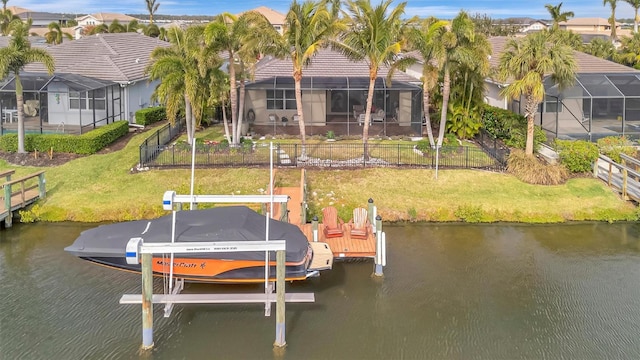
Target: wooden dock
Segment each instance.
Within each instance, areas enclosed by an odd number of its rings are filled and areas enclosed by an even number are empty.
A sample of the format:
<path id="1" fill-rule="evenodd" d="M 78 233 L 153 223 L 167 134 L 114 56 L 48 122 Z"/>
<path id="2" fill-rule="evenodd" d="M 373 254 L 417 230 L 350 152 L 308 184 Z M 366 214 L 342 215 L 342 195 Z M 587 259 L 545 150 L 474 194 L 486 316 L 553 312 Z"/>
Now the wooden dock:
<path id="1" fill-rule="evenodd" d="M 351 238 L 349 234 L 349 225 L 345 223 L 344 228 L 344 235 L 341 237 L 325 238 L 323 230 L 324 226 L 321 222 L 318 226 L 318 242 L 323 242 L 329 244 L 335 258 L 373 258 L 376 254 L 376 240 L 374 232 L 370 230 L 367 239 L 359 239 Z M 288 221 L 300 227 L 309 241 L 313 243 L 313 223 L 307 223 L 306 214 L 306 172 L 302 168 L 301 173 L 300 187 L 278 187 L 274 188 L 274 195 L 289 195 L 289 200 L 285 209 L 288 211 Z M 280 204 L 274 204 L 274 218 L 278 219 L 282 218 L 282 209 Z"/>
<path id="2" fill-rule="evenodd" d="M 2 185 L 3 189 L 0 211 L 0 221 L 4 220 L 5 224 L 7 228 L 12 226 L 13 216 L 14 211 L 23 209 L 40 199 L 45 198 L 46 194 L 44 171 L 40 171 L 20 178 L 11 180 L 11 176 L 15 174 L 15 170 L 8 170 L 0 173 L 0 178 L 6 179 Z"/>

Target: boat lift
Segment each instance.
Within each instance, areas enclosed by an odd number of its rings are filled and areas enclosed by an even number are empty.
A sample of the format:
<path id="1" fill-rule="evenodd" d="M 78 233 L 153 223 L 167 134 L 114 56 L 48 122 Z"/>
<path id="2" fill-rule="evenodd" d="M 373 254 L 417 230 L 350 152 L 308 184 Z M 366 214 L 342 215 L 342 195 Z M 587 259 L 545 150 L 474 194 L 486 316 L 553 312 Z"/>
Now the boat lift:
<path id="1" fill-rule="evenodd" d="M 286 240 L 244 241 L 202 242 L 175 242 L 175 234 L 172 234 L 172 242 L 162 243 L 144 243 L 143 238 L 138 237 L 130 239 L 126 248 L 126 259 L 129 264 L 142 264 L 142 294 L 124 294 L 120 300 L 120 304 L 142 304 L 143 316 L 143 349 L 153 348 L 153 303 L 165 304 L 164 317 L 169 317 L 175 304 L 265 303 L 265 316 L 270 316 L 271 304 L 276 301 L 276 337 L 275 346 L 285 346 L 285 302 L 315 302 L 314 293 L 300 293 L 286 294 L 284 281 Z M 265 294 L 180 294 L 184 287 L 184 279 L 173 280 L 173 254 L 178 253 L 196 253 L 239 252 L 243 251 L 276 251 L 276 294 L 273 293 L 273 284 L 269 281 L 268 262 L 265 262 Z M 240 196 L 218 195 L 178 195 L 173 191 L 166 191 L 163 197 L 163 206 L 165 210 L 173 210 L 174 219 L 173 233 L 175 230 L 175 204 L 188 202 L 211 203 L 251 203 L 284 202 L 288 201 L 287 195 L 250 195 Z M 169 294 L 153 294 L 152 254 L 170 254 Z M 268 225 L 269 219 L 268 215 L 266 219 Z"/>

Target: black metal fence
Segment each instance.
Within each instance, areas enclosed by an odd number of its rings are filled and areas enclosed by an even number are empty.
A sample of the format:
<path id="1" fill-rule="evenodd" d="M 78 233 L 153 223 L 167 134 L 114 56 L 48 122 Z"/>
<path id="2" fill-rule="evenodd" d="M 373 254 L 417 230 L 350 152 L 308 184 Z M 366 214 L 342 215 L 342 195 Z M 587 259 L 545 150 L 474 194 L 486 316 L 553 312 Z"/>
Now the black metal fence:
<path id="1" fill-rule="evenodd" d="M 159 129 L 146 139 L 139 147 L 140 159 L 140 166 L 147 166 L 152 163 L 161 152 L 165 144 L 167 144 L 181 132 L 185 121 L 179 121 L 174 124 L 168 123 Z"/>
<path id="2" fill-rule="evenodd" d="M 363 156 L 365 149 L 362 143 L 327 143 L 307 144 L 304 152 L 301 144 L 282 144 L 274 144 L 273 162 L 277 166 L 335 168 L 390 167 L 413 167 L 432 168 L 436 167 L 454 169 L 484 169 L 496 171 L 504 171 L 506 159 L 498 148 L 484 150 L 471 144 L 465 144 L 465 146 L 443 147 L 437 151 L 431 148 L 420 151 L 415 144 L 390 144 L 368 143 L 368 157 Z M 249 144 L 238 147 L 230 147 L 225 144 L 196 144 L 195 165 L 199 167 L 235 167 L 268 166 L 270 162 L 269 144 L 263 143 Z M 191 147 L 184 143 L 176 143 L 168 145 L 142 144 L 141 149 L 141 165 L 152 167 L 191 167 L 192 156 Z"/>
<path id="3" fill-rule="evenodd" d="M 510 149 L 502 143 L 502 142 L 491 135 L 482 129 L 476 137 L 476 142 L 488 155 L 492 157 L 497 161 L 505 168 L 506 168 L 508 158 L 510 153 Z"/>

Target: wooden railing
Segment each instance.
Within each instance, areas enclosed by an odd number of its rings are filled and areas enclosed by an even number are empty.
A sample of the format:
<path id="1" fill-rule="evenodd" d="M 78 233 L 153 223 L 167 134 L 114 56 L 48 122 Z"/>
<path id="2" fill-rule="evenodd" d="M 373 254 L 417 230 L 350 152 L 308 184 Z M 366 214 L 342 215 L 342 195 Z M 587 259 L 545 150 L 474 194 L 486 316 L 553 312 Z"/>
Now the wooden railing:
<path id="1" fill-rule="evenodd" d="M 15 170 L 11 170 L 0 173 L 0 176 L 4 176 L 8 180 L 2 185 L 4 188 L 4 201 L 5 211 L 9 212 L 8 216 L 5 219 L 5 225 L 10 228 L 12 221 L 12 210 L 23 208 L 38 199 L 42 199 L 46 197 L 45 177 L 44 175 L 45 171 L 41 171 L 13 180 L 9 180 L 11 175 L 15 172 Z M 28 195 L 28 192 L 35 189 L 38 189 L 38 195 Z M 38 182 L 36 185 L 32 185 L 30 180 L 38 177 Z M 19 190 L 15 191 L 13 190 L 19 185 Z M 18 198 L 18 202 L 13 201 L 14 198 Z"/>
<path id="2" fill-rule="evenodd" d="M 640 161 L 621 153 L 622 164 L 618 164 L 607 156 L 600 155 L 599 159 L 594 166 L 594 176 L 598 177 L 606 182 L 608 186 L 620 192 L 623 199 L 628 200 L 633 200 L 640 203 L 640 172 L 637 170 L 640 169 Z M 598 162 L 603 162 L 606 164 L 604 167 L 599 165 Z"/>

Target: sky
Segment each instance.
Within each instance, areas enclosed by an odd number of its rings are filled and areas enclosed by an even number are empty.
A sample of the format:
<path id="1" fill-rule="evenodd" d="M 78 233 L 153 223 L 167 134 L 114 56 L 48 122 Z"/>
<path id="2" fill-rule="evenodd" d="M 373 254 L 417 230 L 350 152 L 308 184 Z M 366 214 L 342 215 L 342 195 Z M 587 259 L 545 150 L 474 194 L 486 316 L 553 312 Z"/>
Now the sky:
<path id="1" fill-rule="evenodd" d="M 544 5 L 548 3 L 555 5 L 561 1 L 553 0 L 508 1 L 502 0 L 454 0 L 442 1 L 420 0 L 407 0 L 406 13 L 409 16 L 417 15 L 422 17 L 431 16 L 442 18 L 452 18 L 462 9 L 471 14 L 486 14 L 493 18 L 520 17 L 529 17 L 537 19 L 550 19 L 549 15 Z M 237 13 L 255 8 L 264 5 L 285 14 L 291 2 L 290 0 L 241 0 L 237 1 L 227 0 L 156 0 L 160 5 L 157 14 L 178 15 L 214 15 L 224 12 Z M 107 12 L 134 14 L 147 14 L 145 0 L 59 0 L 55 1 L 47 0 L 9 0 L 8 6 L 19 6 L 35 11 L 66 13 L 84 13 Z M 602 0 L 563 0 L 562 11 L 573 11 L 576 17 L 596 17 L 609 18 L 611 8 L 602 6 Z M 633 10 L 625 1 L 617 1 L 616 18 L 634 18 Z M 371 0 L 375 5 L 379 0 Z"/>

